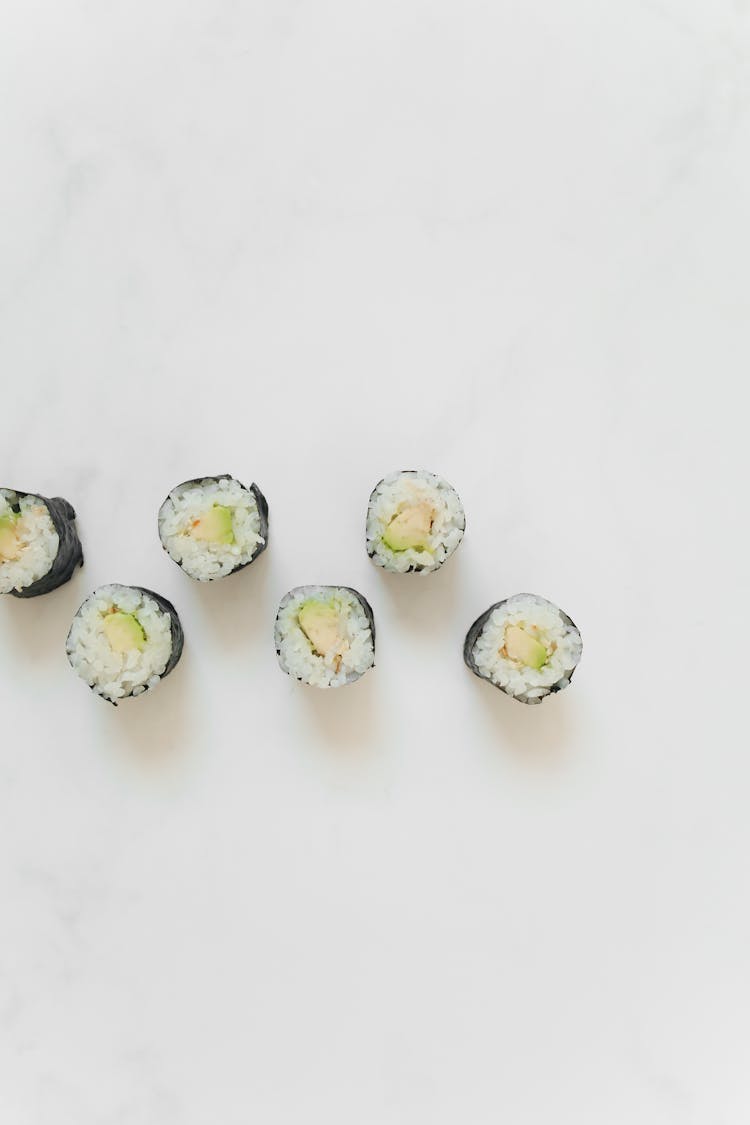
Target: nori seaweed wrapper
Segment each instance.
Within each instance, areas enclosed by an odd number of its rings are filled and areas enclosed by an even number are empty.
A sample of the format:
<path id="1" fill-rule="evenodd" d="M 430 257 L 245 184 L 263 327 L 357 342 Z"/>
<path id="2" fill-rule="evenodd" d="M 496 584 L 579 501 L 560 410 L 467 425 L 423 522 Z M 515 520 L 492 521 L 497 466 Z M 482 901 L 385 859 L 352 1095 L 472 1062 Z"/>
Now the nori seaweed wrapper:
<path id="1" fill-rule="evenodd" d="M 325 585 L 309 584 L 304 586 L 296 587 L 286 593 L 282 599 L 282 604 L 290 593 L 306 590 L 315 591 L 328 589 L 345 590 L 355 597 L 364 611 L 371 634 L 373 654 L 373 662 L 366 671 L 368 671 L 375 666 L 376 644 L 376 632 L 374 612 L 368 600 L 357 590 L 349 586 L 329 584 Z M 305 681 L 289 672 L 287 668 L 282 665 L 283 670 L 294 679 L 304 683 Z M 281 658 L 281 649 L 275 645 L 276 656 Z M 356 677 L 360 679 L 363 673 Z"/>
<path id="2" fill-rule="evenodd" d="M 138 586 L 127 586 L 126 588 L 135 590 L 155 601 L 160 610 L 168 615 L 170 619 L 172 648 L 169 660 L 159 678 L 159 682 L 165 679 L 176 666 L 180 659 L 184 646 L 184 631 L 178 614 L 173 604 L 168 600 L 150 589 Z M 116 707 L 121 700 L 113 700 L 95 690 L 95 685 L 89 685 L 90 689 L 102 699 Z M 136 697 L 132 691 L 127 695 L 120 698 L 124 699 Z M 138 695 L 144 694 L 151 689 L 147 687 L 143 692 L 139 692 Z M 78 612 L 86 603 L 84 601 Z M 118 585 L 113 583 L 107 585 Z"/>
<path id="3" fill-rule="evenodd" d="M 470 627 L 466 635 L 463 648 L 463 656 L 465 664 L 476 676 L 515 700 L 528 705 L 540 704 L 549 695 L 555 694 L 568 686 L 576 669 L 577 665 L 558 682 L 550 686 L 545 695 L 540 697 L 527 698 L 514 695 L 506 690 L 502 685 L 496 683 L 479 670 L 473 658 L 473 649 L 480 635 L 493 612 L 507 603 L 512 598 L 506 598 L 491 605 Z M 570 617 L 558 607 L 555 607 L 566 624 L 573 627 L 580 635 L 580 631 Z M 525 594 L 519 596 L 537 596 Z M 520 595 L 513 595 L 514 599 Z"/>
<path id="4" fill-rule="evenodd" d="M 41 501 L 46 507 L 59 538 L 58 551 L 48 572 L 30 585 L 20 590 L 8 591 L 14 596 L 20 598 L 30 598 L 48 593 L 69 581 L 77 567 L 83 565 L 83 552 L 75 524 L 76 514 L 72 505 L 62 497 L 48 498 L 39 493 L 9 489 L 1 489 L 14 511 L 19 511 L 18 498 L 32 497 Z"/>
<path id="5" fill-rule="evenodd" d="M 268 503 L 264 495 L 255 483 L 247 486 L 230 474 L 218 474 L 199 477 L 184 481 L 172 488 L 160 507 L 159 512 L 172 494 L 192 485 L 200 485 L 207 481 L 234 480 L 244 489 L 252 493 L 256 501 L 259 515 L 260 532 L 263 542 L 258 544 L 251 558 L 245 562 L 239 563 L 226 575 L 213 576 L 205 581 L 213 581 L 233 575 L 248 566 L 257 559 L 266 548 L 268 544 L 269 510 Z M 182 562 L 172 558 L 160 535 L 160 540 L 165 551 L 180 568 L 184 570 Z"/>
<path id="6" fill-rule="evenodd" d="M 173 670 L 179 661 L 184 647 L 184 631 L 178 614 L 173 604 L 167 599 L 147 588 L 137 586 L 133 587 L 156 602 L 160 609 L 169 615 L 171 627 L 172 652 L 169 660 L 159 680 L 163 680 Z"/>
<path id="7" fill-rule="evenodd" d="M 416 573 L 420 573 L 425 570 L 429 570 L 433 572 L 442 568 L 450 556 L 447 557 L 437 568 L 427 565 L 414 564 L 410 566 L 404 571 L 398 573 L 405 574 Z M 368 515 L 374 498 L 377 491 L 384 482 L 386 478 L 384 477 L 379 480 L 371 491 L 368 501 L 367 510 Z M 372 548 L 367 550 L 368 557 L 373 560 L 376 553 L 376 548 L 373 544 Z M 398 474 L 415 473 L 421 472 L 415 469 L 413 470 L 398 470 Z M 462 534 L 462 539 L 466 529 L 466 517 L 464 512 L 464 528 Z M 383 566 L 387 573 L 396 573 Z"/>

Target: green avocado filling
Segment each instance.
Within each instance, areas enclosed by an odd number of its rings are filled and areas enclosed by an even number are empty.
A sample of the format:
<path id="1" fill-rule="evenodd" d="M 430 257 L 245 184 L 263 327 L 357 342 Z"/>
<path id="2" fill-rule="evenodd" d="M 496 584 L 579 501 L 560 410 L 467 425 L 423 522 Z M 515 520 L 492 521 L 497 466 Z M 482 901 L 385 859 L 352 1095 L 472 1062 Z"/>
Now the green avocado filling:
<path id="1" fill-rule="evenodd" d="M 194 520 L 189 532 L 192 538 L 201 541 L 230 545 L 235 543 L 232 522 L 232 512 L 230 508 L 215 503 L 203 516 Z"/>
<path id="2" fill-rule="evenodd" d="M 429 546 L 430 533 L 435 516 L 435 510 L 427 500 L 421 500 L 405 507 L 390 521 L 383 535 L 383 541 L 387 547 L 396 552 L 409 549 L 424 550 Z"/>
<path id="3" fill-rule="evenodd" d="M 135 616 L 118 610 L 115 610 L 105 616 L 103 624 L 104 632 L 111 648 L 114 652 L 122 654 L 136 650 L 141 651 L 145 648 L 146 637 L 143 628 Z"/>
<path id="4" fill-rule="evenodd" d="M 0 516 L 0 561 L 12 561 L 19 557 L 20 550 L 19 538 L 16 527 L 19 515 L 11 511 Z"/>
<path id="5" fill-rule="evenodd" d="M 315 600 L 309 600 L 300 607 L 298 614 L 299 625 L 316 653 L 324 657 L 340 654 L 347 645 L 339 608 L 331 602 L 327 603 Z"/>
<path id="6" fill-rule="evenodd" d="M 547 661 L 549 656 L 546 646 L 519 625 L 507 625 L 505 632 L 505 638 L 504 651 L 508 658 L 518 663 L 537 670 L 542 668 Z"/>

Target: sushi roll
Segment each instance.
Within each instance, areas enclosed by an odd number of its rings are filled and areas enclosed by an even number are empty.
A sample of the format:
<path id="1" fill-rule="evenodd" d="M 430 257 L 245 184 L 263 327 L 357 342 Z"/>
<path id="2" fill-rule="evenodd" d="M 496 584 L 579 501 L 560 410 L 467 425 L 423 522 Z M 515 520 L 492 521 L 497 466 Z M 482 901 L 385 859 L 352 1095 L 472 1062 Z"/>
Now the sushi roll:
<path id="1" fill-rule="evenodd" d="M 249 565 L 266 548 L 268 539 L 268 505 L 259 488 L 254 483 L 248 488 L 229 474 L 186 481 L 172 489 L 159 511 L 158 526 L 162 546 L 171 558 L 193 579 L 207 581 L 227 576 Z"/>
<path id="2" fill-rule="evenodd" d="M 96 589 L 85 601 L 76 614 L 67 638 L 66 649 L 71 666 L 96 694 L 116 705 L 120 699 L 139 695 L 155 686 L 174 669 L 180 658 L 183 647 L 183 630 L 175 608 L 170 602 L 151 591 L 140 587 L 112 584 Z"/>
<path id="3" fill-rule="evenodd" d="M 366 542 L 368 554 L 375 564 L 394 573 L 422 572 L 427 573 L 437 570 L 455 551 L 463 538 L 465 527 L 465 514 L 459 496 L 451 485 L 433 473 L 423 470 L 409 470 L 391 474 L 379 482 L 371 493 L 368 505 L 366 527 Z"/>
<path id="4" fill-rule="evenodd" d="M 308 585 L 294 588 L 285 595 L 280 604 L 275 623 L 275 645 L 280 665 L 284 672 L 306 684 L 321 688 L 337 687 L 354 682 L 374 665 L 375 645 L 375 628 L 373 612 L 365 597 L 349 587 Z"/>
<path id="5" fill-rule="evenodd" d="M 39 494 L 0 488 L 0 593 L 8 593 L 21 598 L 29 598 L 48 593 L 70 580 L 76 568 L 83 565 L 83 555 L 75 524 L 75 511 L 68 501 L 60 497 L 46 498 Z"/>
<path id="6" fill-rule="evenodd" d="M 467 634 L 464 647 L 464 661 L 473 673 L 491 683 L 515 699 L 527 704 L 538 704 L 547 696 L 567 687 L 581 658 L 582 642 L 580 633 L 570 617 L 552 603 L 539 596 L 531 594 L 517 594 L 493 605 L 474 622 Z"/>

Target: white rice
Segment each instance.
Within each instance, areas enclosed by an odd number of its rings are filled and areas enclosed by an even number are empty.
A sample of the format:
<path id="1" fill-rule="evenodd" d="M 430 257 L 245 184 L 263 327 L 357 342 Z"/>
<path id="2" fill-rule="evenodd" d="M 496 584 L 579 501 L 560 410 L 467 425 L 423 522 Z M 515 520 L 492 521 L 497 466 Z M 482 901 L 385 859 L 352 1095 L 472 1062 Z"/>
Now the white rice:
<path id="1" fill-rule="evenodd" d="M 321 688 L 338 687 L 358 679 L 374 664 L 374 640 L 368 617 L 358 597 L 350 589 L 327 586 L 306 586 L 293 589 L 283 598 L 278 611 L 275 626 L 275 642 L 280 664 L 284 671 L 309 685 Z M 324 657 L 314 651 L 310 641 L 299 624 L 299 611 L 303 604 L 312 599 L 334 603 L 341 613 L 346 633 L 346 645 L 338 657 L 334 654 Z"/>
<path id="2" fill-rule="evenodd" d="M 203 582 L 228 575 L 238 567 L 250 562 L 264 542 L 261 532 L 261 521 L 255 494 L 233 478 L 207 478 L 196 482 L 187 482 L 171 492 L 159 511 L 159 532 L 162 543 L 172 559 L 179 564 L 190 577 Z M 194 522 L 204 516 L 216 503 L 231 509 L 234 543 L 226 544 L 196 540 L 189 534 Z"/>
<path id="3" fill-rule="evenodd" d="M 45 503 L 41 498 L 31 495 L 20 497 L 12 490 L 2 489 L 0 493 L 0 517 L 12 514 L 14 502 L 20 507 L 20 517 L 13 525 L 19 539 L 18 558 L 10 560 L 0 560 L 0 594 L 23 590 L 46 575 L 52 567 L 59 549 L 59 537 Z"/>
<path id="4" fill-rule="evenodd" d="M 566 686 L 581 657 L 582 643 L 579 631 L 554 604 L 537 595 L 519 594 L 508 599 L 494 610 L 485 624 L 473 647 L 471 655 L 480 674 L 514 697 L 528 703 L 539 703 L 552 689 L 559 690 Z M 544 666 L 536 669 L 522 665 L 502 655 L 500 651 L 505 646 L 505 630 L 508 625 L 534 625 L 538 631 L 538 640 L 553 651 Z"/>
<path id="5" fill-rule="evenodd" d="M 438 569 L 454 552 L 462 540 L 465 527 L 465 515 L 459 496 L 450 484 L 431 472 L 418 470 L 392 473 L 377 485 L 370 499 L 367 515 L 366 534 L 368 553 L 376 564 L 392 572 L 405 573 L 412 570 L 428 573 Z M 435 512 L 427 546 L 423 549 L 393 550 L 382 540 L 388 526 L 405 506 L 427 500 Z"/>
<path id="6" fill-rule="evenodd" d="M 74 619 L 66 644 L 69 661 L 76 672 L 96 693 L 113 702 L 131 695 L 137 695 L 157 685 L 172 655 L 172 629 L 170 616 L 153 599 L 136 588 L 114 584 L 96 589 L 83 604 Z M 146 645 L 143 651 L 134 650 L 124 653 L 114 652 L 110 645 L 103 627 L 104 618 L 113 608 L 136 617 L 145 634 Z"/>

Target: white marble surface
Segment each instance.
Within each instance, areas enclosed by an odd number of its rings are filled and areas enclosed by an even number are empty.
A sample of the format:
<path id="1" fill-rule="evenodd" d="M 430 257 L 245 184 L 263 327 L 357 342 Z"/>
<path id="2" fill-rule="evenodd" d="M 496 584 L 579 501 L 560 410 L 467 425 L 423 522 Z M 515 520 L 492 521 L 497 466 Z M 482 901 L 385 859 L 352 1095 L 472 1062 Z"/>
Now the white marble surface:
<path id="1" fill-rule="evenodd" d="M 78 508 L 87 566 L 67 588 L 37 601 L 0 604 L 0 1119 L 4 1125 L 228 1125 L 324 1122 L 328 1125 L 744 1125 L 750 1118 L 750 767 L 743 711 L 748 627 L 746 414 L 750 169 L 750 9 L 744 0 L 302 2 L 9 0 L 0 37 L 0 265 L 1 473 L 4 484 L 68 495 Z M 175 600 L 188 636 L 183 664 L 156 694 L 115 710 L 94 699 L 68 669 L 62 645 L 71 615 L 89 589 L 106 580 L 145 583 Z M 469 676 L 459 653 L 465 627 L 493 600 L 522 588 L 546 594 L 570 612 L 584 631 L 585 655 L 572 691 L 527 710 Z M 272 506 L 272 546 L 251 570 L 208 589 L 192 583 L 159 551 L 154 513 L 168 487 L 189 475 L 227 471 L 259 482 Z M 371 598 L 380 630 L 377 670 L 339 694 L 306 692 L 278 672 L 270 636 L 277 599 L 291 584 L 347 581 Z M 468 537 L 444 572 L 422 581 L 387 579 L 365 558 L 361 527 L 369 488 L 386 471 L 419 464 L 453 481 L 468 508 Z"/>

